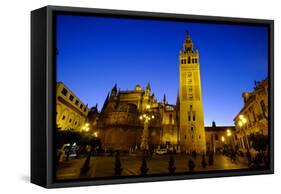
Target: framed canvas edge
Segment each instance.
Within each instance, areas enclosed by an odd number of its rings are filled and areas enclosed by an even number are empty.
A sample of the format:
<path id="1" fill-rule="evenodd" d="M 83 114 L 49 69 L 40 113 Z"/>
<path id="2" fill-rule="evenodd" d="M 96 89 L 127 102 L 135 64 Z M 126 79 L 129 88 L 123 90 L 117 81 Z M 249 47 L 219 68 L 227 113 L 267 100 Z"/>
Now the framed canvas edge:
<path id="1" fill-rule="evenodd" d="M 274 174 L 274 20 L 254 19 L 211 16 L 192 15 L 168 13 L 142 12 L 138 11 L 113 10 L 105 9 L 72 7 L 56 6 L 46 6 L 47 10 L 47 57 L 46 70 L 47 84 L 46 83 L 47 100 L 46 106 L 47 114 L 46 123 L 47 161 L 46 175 L 47 174 L 46 188 L 72 187 L 77 186 L 105 185 L 112 184 L 137 183 L 146 182 L 165 181 L 210 178 L 219 178 L 235 176 Z M 260 25 L 268 26 L 269 30 L 269 62 L 268 66 L 269 88 L 270 93 L 269 100 L 270 105 L 269 106 L 270 110 L 269 127 L 270 152 L 269 156 L 270 160 L 270 168 L 266 170 L 240 171 L 199 174 L 185 175 L 163 176 L 132 178 L 101 180 L 92 180 L 56 182 L 54 178 L 53 148 L 53 139 L 54 109 L 55 90 L 56 86 L 55 81 L 55 77 L 54 48 L 53 50 L 54 42 L 53 34 L 54 35 L 53 21 L 54 12 L 61 12 L 75 12 L 79 14 L 83 13 L 90 14 L 96 14 L 129 17 L 134 17 L 160 19 L 184 20 L 203 21 L 221 23 Z"/>
<path id="2" fill-rule="evenodd" d="M 47 8 L 44 7 L 37 10 L 32 11 L 30 15 L 31 21 L 31 27 L 30 31 L 31 39 L 30 43 L 31 45 L 30 49 L 31 53 L 30 80 L 30 86 L 31 88 L 30 93 L 31 99 L 30 106 L 31 112 L 30 119 L 30 153 L 30 181 L 35 184 L 42 186 L 46 185 L 47 172 L 46 161 L 47 163 L 46 142 L 46 133 L 47 133 L 45 124 L 46 124 L 46 96 L 46 70 L 45 72 L 46 64 L 46 47 L 47 43 L 46 38 L 46 12 Z"/>

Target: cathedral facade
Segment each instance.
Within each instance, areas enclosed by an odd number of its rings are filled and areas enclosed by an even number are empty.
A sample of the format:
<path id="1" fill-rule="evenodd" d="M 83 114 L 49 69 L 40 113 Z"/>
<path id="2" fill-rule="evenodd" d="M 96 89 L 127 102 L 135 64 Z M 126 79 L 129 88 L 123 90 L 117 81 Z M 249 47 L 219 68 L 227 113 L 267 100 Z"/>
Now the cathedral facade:
<path id="1" fill-rule="evenodd" d="M 149 130 L 148 141 L 150 145 L 159 145 L 163 144 L 174 145 L 178 145 L 178 126 L 177 128 L 178 120 L 177 109 L 176 105 L 172 105 L 167 103 L 164 96 L 162 101 L 158 103 L 151 90 L 149 82 L 146 87 L 142 88 L 140 85 L 136 85 L 134 89 L 125 91 L 117 90 L 117 85 L 114 86 L 108 95 L 101 111 L 96 118 L 92 118 L 91 123 L 95 123 L 92 121 L 97 119 L 96 126 L 93 126 L 97 131 L 105 148 L 110 148 L 124 150 L 131 148 L 139 148 L 141 143 L 141 139 L 143 131 L 144 125 L 143 121 L 140 119 L 140 115 L 145 114 L 150 114 L 154 116 L 149 122 Z M 95 111 L 95 110 L 90 110 L 90 114 Z"/>

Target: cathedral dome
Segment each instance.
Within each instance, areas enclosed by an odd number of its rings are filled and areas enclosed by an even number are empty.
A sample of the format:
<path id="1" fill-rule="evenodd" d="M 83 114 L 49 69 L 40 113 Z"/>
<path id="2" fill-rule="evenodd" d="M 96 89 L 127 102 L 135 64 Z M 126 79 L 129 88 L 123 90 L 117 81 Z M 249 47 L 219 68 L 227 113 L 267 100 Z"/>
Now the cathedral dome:
<path id="1" fill-rule="evenodd" d="M 141 91 L 142 89 L 140 85 L 136 85 L 135 87 L 135 91 Z"/>

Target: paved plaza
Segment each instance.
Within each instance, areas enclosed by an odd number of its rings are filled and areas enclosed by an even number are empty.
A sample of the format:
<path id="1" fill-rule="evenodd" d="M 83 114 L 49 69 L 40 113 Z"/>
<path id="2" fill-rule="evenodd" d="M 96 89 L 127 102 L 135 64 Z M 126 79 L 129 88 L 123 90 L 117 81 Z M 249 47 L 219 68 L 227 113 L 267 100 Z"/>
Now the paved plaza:
<path id="1" fill-rule="evenodd" d="M 90 168 L 87 175 L 80 176 L 80 170 L 85 162 L 86 158 L 75 159 L 73 158 L 68 161 L 65 161 L 59 164 L 57 171 L 57 180 L 68 179 L 87 178 L 114 177 L 115 158 L 114 156 L 92 156 L 90 160 Z M 176 169 L 175 173 L 189 172 L 188 167 L 188 160 L 193 159 L 195 163 L 195 167 L 194 172 L 203 171 L 222 170 L 243 169 L 248 168 L 247 163 L 241 161 L 233 162 L 230 158 L 223 155 L 214 155 L 214 164 L 211 166 L 207 165 L 206 169 L 201 167 L 201 156 L 197 156 L 195 161 L 191 156 L 185 155 L 174 155 Z M 122 170 L 122 176 L 140 175 L 140 169 L 142 160 L 142 156 L 130 155 L 120 156 Z M 168 166 L 170 155 L 163 155 L 161 156 L 153 156 L 151 160 L 147 159 L 148 174 L 158 174 L 169 173 Z M 208 164 L 208 157 L 206 157 L 206 161 Z"/>

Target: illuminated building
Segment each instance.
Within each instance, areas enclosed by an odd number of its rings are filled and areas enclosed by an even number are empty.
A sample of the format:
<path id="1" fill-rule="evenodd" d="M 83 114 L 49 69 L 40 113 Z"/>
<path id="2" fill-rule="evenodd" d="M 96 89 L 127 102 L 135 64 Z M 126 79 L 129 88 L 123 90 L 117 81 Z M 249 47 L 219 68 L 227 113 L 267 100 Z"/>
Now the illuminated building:
<path id="1" fill-rule="evenodd" d="M 179 143 L 179 100 L 177 97 L 177 101 L 176 105 L 169 104 L 166 100 L 166 96 L 164 95 L 163 101 L 159 105 L 160 114 L 162 119 L 161 120 L 161 132 L 160 134 L 161 144 L 165 144 L 178 145 Z"/>
<path id="2" fill-rule="evenodd" d="M 191 39 L 189 34 L 187 34 L 183 45 L 183 49 L 184 50 L 180 51 L 179 58 L 180 65 L 179 66 L 180 82 L 179 87 L 180 111 L 179 118 L 180 122 L 179 126 L 180 136 L 180 141 L 179 141 L 182 151 L 189 152 L 194 151 L 204 153 L 206 150 L 206 145 L 204 123 L 204 116 L 202 98 L 202 94 L 200 74 L 199 55 L 198 49 L 193 50 L 193 43 Z"/>
<path id="3" fill-rule="evenodd" d="M 259 133 L 263 134 L 267 136 L 268 134 L 268 80 L 266 79 L 259 82 L 255 82 L 254 92 L 243 92 L 242 96 L 244 100 L 244 105 L 240 111 L 235 117 L 234 120 L 237 133 L 237 137 L 238 139 L 237 144 L 239 148 L 246 149 L 248 148 L 251 149 L 250 136 L 252 134 Z"/>
<path id="4" fill-rule="evenodd" d="M 212 126 L 205 126 L 206 144 L 206 150 L 208 151 L 212 151 L 216 153 L 222 150 L 225 144 L 226 145 L 230 145 L 233 149 L 235 145 L 235 137 L 236 139 L 235 132 L 235 126 L 216 126 L 215 121 L 214 123 L 213 121 Z"/>
<path id="5" fill-rule="evenodd" d="M 195 151 L 198 153 L 205 153 L 206 149 L 206 141 L 204 123 L 204 119 L 200 75 L 199 54 L 198 49 L 194 50 L 192 41 L 188 33 L 187 35 L 182 50 L 179 55 L 179 89 L 176 104 L 169 104 L 164 93 L 162 101 L 158 102 L 151 90 L 150 82 L 145 88 L 137 84 L 133 90 L 122 90 L 117 88 L 117 84 L 115 84 L 107 96 L 100 113 L 97 108 L 97 105 L 89 110 L 64 84 L 58 82 L 57 91 L 57 121 L 58 127 L 65 129 L 72 128 L 76 130 L 82 130 L 87 119 L 87 129 L 92 131 L 100 138 L 104 148 L 126 150 L 133 148 L 140 148 L 142 144 L 157 146 L 161 145 L 167 147 L 172 147 L 185 153 Z M 152 117 L 147 120 L 146 114 L 150 114 Z M 81 110 L 80 106 L 84 107 Z"/>
<path id="6" fill-rule="evenodd" d="M 174 105 L 168 105 L 163 98 L 163 102 L 157 102 L 151 90 L 149 82 L 144 90 L 140 85 L 136 85 L 134 90 L 117 90 L 117 85 L 114 86 L 108 95 L 105 101 L 97 122 L 99 137 L 102 141 L 104 146 L 108 148 L 121 149 L 135 148 L 136 147 L 140 148 L 142 135 L 144 126 L 144 122 L 141 116 L 148 111 L 154 117 L 149 121 L 148 132 L 148 137 L 149 145 L 171 144 L 177 144 L 177 131 L 176 110 Z"/>
<path id="7" fill-rule="evenodd" d="M 58 82 L 56 88 L 56 118 L 57 128 L 61 129 L 62 130 L 70 130 L 81 131 L 85 125 L 88 114 L 88 107 L 69 89 L 62 82 Z"/>

